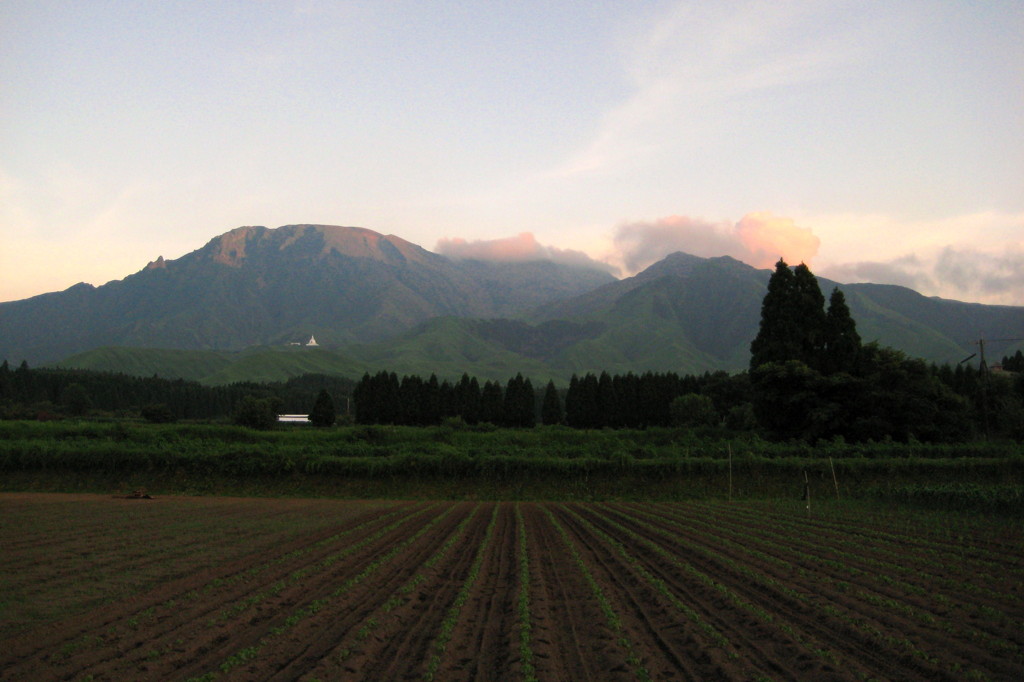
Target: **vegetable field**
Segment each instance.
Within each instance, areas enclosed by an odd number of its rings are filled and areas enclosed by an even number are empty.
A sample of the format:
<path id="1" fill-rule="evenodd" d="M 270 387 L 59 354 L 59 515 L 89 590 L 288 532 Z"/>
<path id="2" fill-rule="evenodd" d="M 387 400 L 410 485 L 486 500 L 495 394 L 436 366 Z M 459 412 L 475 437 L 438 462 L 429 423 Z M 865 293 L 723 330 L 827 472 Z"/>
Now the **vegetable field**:
<path id="1" fill-rule="evenodd" d="M 10 680 L 69 679 L 291 680 L 384 679 L 488 680 L 1024 679 L 1024 532 L 1018 523 L 979 515 L 901 510 L 885 506 L 824 504 L 808 512 L 802 504 L 775 502 L 409 502 L 161 497 L 135 501 L 91 495 L 1 494 L 0 504 L 0 678 Z"/>

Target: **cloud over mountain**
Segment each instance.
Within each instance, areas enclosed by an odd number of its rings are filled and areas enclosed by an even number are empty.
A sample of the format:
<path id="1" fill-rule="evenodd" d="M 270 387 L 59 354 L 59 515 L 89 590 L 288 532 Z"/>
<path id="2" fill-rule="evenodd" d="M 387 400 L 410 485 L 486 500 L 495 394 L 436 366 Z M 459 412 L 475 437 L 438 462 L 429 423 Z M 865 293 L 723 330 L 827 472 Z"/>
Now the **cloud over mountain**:
<path id="1" fill-rule="evenodd" d="M 636 272 L 671 253 L 681 251 L 704 257 L 728 255 L 759 268 L 770 268 L 781 257 L 792 263 L 810 262 L 818 251 L 820 240 L 810 229 L 797 226 L 792 219 L 774 215 L 768 212 L 747 213 L 738 223 L 716 222 L 675 215 L 648 221 L 641 221 L 619 224 L 612 239 L 626 270 Z"/>
<path id="2" fill-rule="evenodd" d="M 505 262 L 521 262 L 541 260 L 548 260 L 561 264 L 596 268 L 618 275 L 618 268 L 607 263 L 595 260 L 580 250 L 562 249 L 540 244 L 531 232 L 523 232 L 515 236 L 491 240 L 475 240 L 469 241 L 457 237 L 440 239 L 435 247 L 437 253 L 456 259 L 470 259 Z"/>
<path id="3" fill-rule="evenodd" d="M 1024 291 L 1024 247 L 1011 245 L 997 252 L 950 246 L 944 247 L 936 255 L 924 257 L 913 254 L 885 261 L 861 261 L 834 265 L 822 270 L 820 274 L 842 282 L 874 282 L 895 284 L 915 289 L 924 293 L 953 299 L 983 301 L 990 304 L 1021 305 L 1020 291 Z"/>

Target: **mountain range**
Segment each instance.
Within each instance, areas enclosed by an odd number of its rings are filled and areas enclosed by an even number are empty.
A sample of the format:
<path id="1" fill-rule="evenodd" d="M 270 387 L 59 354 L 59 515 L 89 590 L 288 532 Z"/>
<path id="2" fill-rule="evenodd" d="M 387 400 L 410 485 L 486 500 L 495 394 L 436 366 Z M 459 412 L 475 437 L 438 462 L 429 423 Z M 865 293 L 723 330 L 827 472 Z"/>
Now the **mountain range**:
<path id="1" fill-rule="evenodd" d="M 136 274 L 98 287 L 80 284 L 67 290 L 0 305 L 0 359 L 202 380 L 211 384 L 243 380 L 278 380 L 310 371 L 355 376 L 378 369 L 453 377 L 464 373 L 504 380 L 518 372 L 538 380 L 566 381 L 572 373 L 666 371 L 689 373 L 746 368 L 769 274 L 728 257 L 704 258 L 675 252 L 635 276 L 618 281 L 601 269 L 543 261 L 509 262 L 449 259 L 397 237 L 362 228 L 295 224 L 281 228 L 241 227 L 215 238 L 200 249 L 175 260 L 158 259 Z M 1024 346 L 1024 307 L 983 305 L 926 297 L 904 287 L 872 284 L 841 284 L 818 278 L 826 299 L 834 286 L 842 288 L 861 336 L 931 361 L 955 363 L 979 349 L 975 342 L 985 338 L 989 361 Z M 295 345 L 315 335 L 319 347 Z"/>

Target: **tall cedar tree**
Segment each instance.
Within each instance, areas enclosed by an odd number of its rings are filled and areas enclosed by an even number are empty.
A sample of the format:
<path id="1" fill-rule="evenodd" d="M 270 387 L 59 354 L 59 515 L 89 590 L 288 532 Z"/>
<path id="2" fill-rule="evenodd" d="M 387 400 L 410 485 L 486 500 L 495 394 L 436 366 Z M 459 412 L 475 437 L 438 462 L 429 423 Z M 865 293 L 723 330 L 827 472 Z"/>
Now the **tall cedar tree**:
<path id="1" fill-rule="evenodd" d="M 825 354 L 822 370 L 827 374 L 839 372 L 854 373 L 861 348 L 861 340 L 842 291 L 835 287 L 832 292 L 826 316 L 825 333 Z"/>
<path id="2" fill-rule="evenodd" d="M 801 263 L 793 269 L 793 296 L 789 313 L 798 331 L 800 355 L 796 358 L 813 368 L 820 369 L 824 356 L 826 328 L 825 300 L 816 278 L 805 264 Z"/>
<path id="3" fill-rule="evenodd" d="M 763 300 L 758 334 L 752 342 L 750 366 L 751 370 L 770 362 L 780 362 L 797 357 L 799 345 L 796 323 L 790 313 L 794 284 L 794 275 L 784 260 L 780 259 L 768 283 L 767 292 Z"/>
<path id="4" fill-rule="evenodd" d="M 481 392 L 479 421 L 496 425 L 500 425 L 502 423 L 504 408 L 503 390 L 500 382 L 496 381 L 485 381 Z"/>
<path id="5" fill-rule="evenodd" d="M 563 410 L 560 398 L 554 382 L 549 380 L 544 393 L 542 405 L 541 416 L 542 424 L 547 425 L 554 425 L 561 424 L 563 420 Z"/>
<path id="6" fill-rule="evenodd" d="M 315 426 L 322 427 L 328 427 L 333 425 L 336 420 L 336 415 L 334 401 L 330 394 L 326 389 L 322 389 L 318 395 L 311 411 L 308 416 L 309 421 Z"/>
<path id="7" fill-rule="evenodd" d="M 529 379 L 524 379 L 520 373 L 510 379 L 506 386 L 504 399 L 503 420 L 504 425 L 512 427 L 533 427 L 536 421 L 535 410 L 535 396 L 532 384 Z"/>
<path id="8" fill-rule="evenodd" d="M 751 345 L 751 370 L 770 362 L 781 363 L 791 360 L 797 360 L 816 370 L 820 367 L 824 358 L 826 331 L 826 317 L 824 309 L 824 299 L 816 278 L 804 263 L 791 270 L 784 260 L 780 259 L 769 281 L 766 295 L 763 301 L 759 331 Z"/>

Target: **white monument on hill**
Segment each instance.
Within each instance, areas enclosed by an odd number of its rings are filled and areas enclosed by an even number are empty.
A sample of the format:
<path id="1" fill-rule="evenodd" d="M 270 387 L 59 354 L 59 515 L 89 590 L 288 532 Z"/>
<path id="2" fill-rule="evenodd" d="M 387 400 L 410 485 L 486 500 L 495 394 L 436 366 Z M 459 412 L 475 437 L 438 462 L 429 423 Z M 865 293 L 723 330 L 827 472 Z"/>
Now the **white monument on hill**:
<path id="1" fill-rule="evenodd" d="M 314 347 L 318 346 L 318 344 L 313 335 L 311 335 L 310 339 L 305 346 L 310 347 Z"/>

